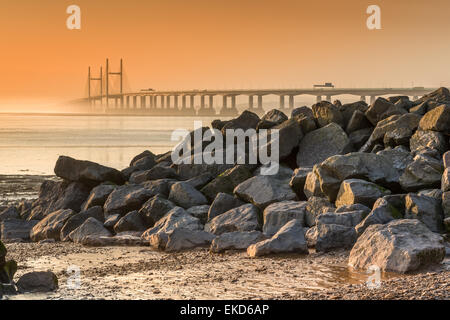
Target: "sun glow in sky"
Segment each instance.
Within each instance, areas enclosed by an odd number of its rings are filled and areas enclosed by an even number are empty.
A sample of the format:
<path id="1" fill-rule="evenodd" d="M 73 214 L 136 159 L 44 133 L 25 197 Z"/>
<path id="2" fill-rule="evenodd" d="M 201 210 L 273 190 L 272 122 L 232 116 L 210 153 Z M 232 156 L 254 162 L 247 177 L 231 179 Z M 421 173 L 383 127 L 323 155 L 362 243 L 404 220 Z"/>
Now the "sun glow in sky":
<path id="1" fill-rule="evenodd" d="M 321 1 L 303 0 L 131 0 L 124 1 L 112 0 L 38 0 L 0 0 L 0 31 L 2 42 L 0 53 L 0 110 L 11 103 L 34 104 L 37 112 L 44 101 L 61 101 L 80 98 L 86 94 L 87 67 L 92 66 L 94 74 L 109 56 L 113 68 L 118 68 L 119 59 L 123 57 L 129 88 L 137 91 L 143 88 L 169 89 L 310 87 L 315 83 L 331 82 L 341 87 L 432 86 L 450 85 L 449 59 L 450 45 L 450 2 L 446 0 L 370 0 L 325 0 Z M 366 8 L 374 3 L 381 7 L 382 30 L 368 30 L 366 26 Z M 66 25 L 66 8 L 75 3 L 81 8 L 82 20 L 81 30 L 67 30 Z"/>

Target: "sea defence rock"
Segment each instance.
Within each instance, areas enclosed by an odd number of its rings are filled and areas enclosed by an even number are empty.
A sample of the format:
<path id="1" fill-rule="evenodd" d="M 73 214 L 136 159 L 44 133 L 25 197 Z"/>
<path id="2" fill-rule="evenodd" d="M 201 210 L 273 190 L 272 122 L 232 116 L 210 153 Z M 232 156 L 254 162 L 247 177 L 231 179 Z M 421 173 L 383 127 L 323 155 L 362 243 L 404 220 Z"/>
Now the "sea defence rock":
<path id="1" fill-rule="evenodd" d="M 160 234 L 155 234 L 151 239 L 151 244 L 154 248 L 158 248 L 166 251 L 167 252 L 173 252 L 200 247 L 209 247 L 215 236 L 210 233 L 206 232 L 202 230 L 193 230 L 181 228 L 177 228 L 168 234 L 167 242 L 163 237 L 161 242 Z"/>
<path id="2" fill-rule="evenodd" d="M 99 221 L 103 223 L 104 221 L 103 209 L 99 206 L 95 206 L 97 207 L 92 207 L 86 210 L 74 215 L 69 218 L 62 228 L 60 233 L 60 237 L 61 241 L 67 241 L 70 239 L 69 236 L 71 232 L 80 226 L 88 219 L 92 217 Z"/>
<path id="3" fill-rule="evenodd" d="M 237 207 L 244 205 L 245 203 L 239 199 L 233 196 L 226 193 L 218 193 L 211 205 L 208 211 L 207 221 L 210 221 L 217 216 L 221 215 L 221 214 L 226 212 Z"/>
<path id="4" fill-rule="evenodd" d="M 144 220 L 139 212 L 135 210 L 135 211 L 130 212 L 121 218 L 114 226 L 114 231 L 115 233 L 119 233 L 129 231 L 145 231 L 147 228 Z"/>
<path id="5" fill-rule="evenodd" d="M 342 182 L 337 196 L 336 203 L 335 203 L 338 208 L 345 205 L 350 205 L 359 203 L 367 206 L 372 207 L 376 200 L 382 197 L 391 193 L 390 191 L 382 187 L 370 182 L 364 180 L 356 179 L 349 179 Z"/>
<path id="6" fill-rule="evenodd" d="M 263 215 L 264 224 L 263 225 L 263 230 L 264 234 L 271 237 L 276 233 L 288 222 L 294 219 L 296 219 L 300 221 L 303 226 L 305 224 L 306 202 L 288 201 L 282 201 L 270 205 L 264 210 Z"/>
<path id="7" fill-rule="evenodd" d="M 104 209 L 105 217 L 116 214 L 124 215 L 129 212 L 135 210 L 139 210 L 146 201 L 155 195 L 153 191 L 144 187 L 140 185 L 126 185 L 118 188 L 113 191 L 109 196 L 106 201 L 104 205 Z"/>
<path id="8" fill-rule="evenodd" d="M 441 200 L 436 198 L 424 195 L 412 194 L 408 194 L 405 199 L 405 219 L 417 219 L 424 223 L 431 231 L 438 233 L 442 232 L 444 228 L 443 224 L 444 216 L 442 209 Z"/>
<path id="9" fill-rule="evenodd" d="M 82 206 L 82 210 L 86 210 L 90 208 L 95 206 L 99 206 L 103 207 L 109 195 L 118 187 L 115 185 L 102 184 L 92 189 L 86 201 Z"/>
<path id="10" fill-rule="evenodd" d="M 351 251 L 349 261 L 349 266 L 359 269 L 366 269 L 370 266 L 375 265 L 384 271 L 390 271 L 402 273 L 419 269 L 428 265 L 441 262 L 445 256 L 445 247 L 442 242 L 442 237 L 432 232 L 419 220 L 402 219 L 393 221 L 385 225 L 372 225 L 361 235 Z"/>
<path id="11" fill-rule="evenodd" d="M 46 272 L 33 272 L 27 273 L 20 277 L 17 283 L 17 286 L 20 292 L 25 293 L 29 293 L 50 292 L 54 291 L 58 289 L 58 280 L 56 276 L 53 272 L 48 271 Z"/>
<path id="12" fill-rule="evenodd" d="M 437 107 L 430 111 L 425 114 L 420 121 L 419 128 L 422 130 L 428 130 L 440 132 L 447 134 L 450 134 L 450 107 L 446 105 L 442 105 Z"/>
<path id="13" fill-rule="evenodd" d="M 300 221 L 293 219 L 286 224 L 270 239 L 259 242 L 248 247 L 247 254 L 251 257 L 263 256 L 263 255 L 283 253 L 298 253 L 307 254 L 308 250 L 304 234 L 303 226 Z"/>
<path id="14" fill-rule="evenodd" d="M 330 251 L 334 249 L 347 248 L 351 248 L 355 242 L 357 238 L 356 232 L 354 228 L 343 225 L 333 224 L 324 224 L 320 223 L 313 227 L 308 230 L 305 236 L 309 247 L 313 247 L 319 252 L 326 252 Z"/>
<path id="15" fill-rule="evenodd" d="M 119 171 L 115 169 L 103 166 L 94 162 L 77 160 L 66 156 L 60 156 L 56 163 L 54 171 L 57 176 L 70 181 L 82 182 L 88 185 L 96 185 L 108 181 L 118 184 L 123 184 L 125 181 L 123 174 Z"/>
<path id="16" fill-rule="evenodd" d="M 251 245 L 267 239 L 264 234 L 259 231 L 236 231 L 222 234 L 216 237 L 212 242 L 210 249 L 211 252 L 218 253 L 228 250 L 245 250 Z"/>
<path id="17" fill-rule="evenodd" d="M 327 196 L 330 201 L 334 202 L 338 194 L 341 183 L 345 180 L 355 178 L 366 180 L 391 190 L 399 190 L 399 173 L 393 168 L 393 164 L 386 157 L 371 153 L 363 153 L 359 152 L 345 155 L 339 155 L 331 157 L 320 164 L 314 167 L 314 173 L 318 176 L 320 183 L 320 187 L 323 193 Z"/>
<path id="18" fill-rule="evenodd" d="M 186 209 L 196 206 L 203 205 L 208 203 L 208 201 L 204 195 L 187 182 L 179 182 L 172 185 L 171 190 L 169 196 L 169 200 L 182 207 Z"/>
<path id="19" fill-rule="evenodd" d="M 209 232 L 213 234 L 218 235 L 229 232 L 242 231 L 250 231 L 257 230 L 259 225 L 258 220 L 259 211 L 257 207 L 251 204 L 246 204 L 239 207 L 230 210 L 214 218 L 205 225 L 205 231 Z"/>
<path id="20" fill-rule="evenodd" d="M 352 145 L 346 133 L 340 126 L 335 123 L 331 123 L 326 126 L 308 133 L 301 141 L 299 145 L 299 149 L 297 155 L 297 163 L 298 167 L 311 167 L 325 160 L 331 156 L 340 154 L 344 154 L 352 151 Z"/>
<path id="21" fill-rule="evenodd" d="M 30 235 L 30 239 L 35 242 L 42 240 L 51 239 L 58 241 L 60 240 L 60 234 L 61 230 L 69 218 L 76 214 L 73 210 L 69 209 L 61 209 L 50 214 L 34 226 L 31 230 Z"/>
<path id="22" fill-rule="evenodd" d="M 94 218 L 90 217 L 84 223 L 69 234 L 69 238 L 76 243 L 81 243 L 83 238 L 90 236 L 111 236 L 111 233 L 104 227 L 102 223 Z"/>
<path id="23" fill-rule="evenodd" d="M 341 113 L 337 107 L 329 102 L 323 101 L 312 106 L 313 114 L 319 126 L 320 127 L 324 127 L 331 123 L 335 123 L 344 128 L 344 119 Z"/>
<path id="24" fill-rule="evenodd" d="M 375 126 L 376 126 L 378 122 L 387 118 L 393 115 L 400 115 L 408 112 L 404 109 L 397 106 L 385 99 L 380 97 L 376 99 L 374 103 L 369 107 L 365 114 L 368 120 Z"/>
<path id="25" fill-rule="evenodd" d="M 0 222 L 0 230 L 1 240 L 6 243 L 17 242 L 30 241 L 30 232 L 32 229 L 39 221 L 35 220 L 26 221 L 21 219 L 8 219 Z"/>
<path id="26" fill-rule="evenodd" d="M 139 214 L 142 216 L 148 226 L 149 225 L 151 227 L 158 221 L 162 218 L 171 210 L 177 206 L 174 203 L 166 199 L 158 194 L 151 198 L 143 204 L 142 208 L 139 210 Z"/>

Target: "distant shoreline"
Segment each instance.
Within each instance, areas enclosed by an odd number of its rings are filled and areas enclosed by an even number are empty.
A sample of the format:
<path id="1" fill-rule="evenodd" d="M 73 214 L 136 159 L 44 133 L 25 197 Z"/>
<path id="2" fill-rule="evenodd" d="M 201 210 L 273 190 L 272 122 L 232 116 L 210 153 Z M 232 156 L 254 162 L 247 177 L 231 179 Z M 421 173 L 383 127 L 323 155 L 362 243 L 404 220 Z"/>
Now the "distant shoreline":
<path id="1" fill-rule="evenodd" d="M 24 115 L 31 116 L 87 116 L 85 117 L 92 116 L 96 116 L 119 117 L 137 117 L 135 116 L 144 117 L 156 117 L 154 118 L 161 117 L 159 118 L 166 117 L 176 117 L 183 118 L 190 117 L 213 118 L 231 118 L 224 116 L 219 115 L 211 116 L 200 116 L 194 115 L 190 116 L 180 115 L 162 115 L 140 114 L 116 114 L 94 113 L 49 113 L 41 112 L 43 113 L 33 112 L 0 112 L 0 115 L 19 115 L 26 116 Z"/>

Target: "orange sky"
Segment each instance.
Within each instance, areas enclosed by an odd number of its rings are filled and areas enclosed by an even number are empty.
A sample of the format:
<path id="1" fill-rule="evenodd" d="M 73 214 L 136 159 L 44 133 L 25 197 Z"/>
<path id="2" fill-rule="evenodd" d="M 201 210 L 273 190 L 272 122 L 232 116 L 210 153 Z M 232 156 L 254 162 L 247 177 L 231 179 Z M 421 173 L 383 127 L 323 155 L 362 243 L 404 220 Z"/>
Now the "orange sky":
<path id="1" fill-rule="evenodd" d="M 298 87 L 310 87 L 315 83 L 332 82 L 341 87 L 383 86 L 431 86 L 450 85 L 450 68 L 448 64 L 450 48 L 450 2 L 446 0 L 340 0 L 188 0 L 70 0 L 0 0 L 0 32 L 1 36 L 0 63 L 0 110 L 12 103 L 37 103 L 48 100 L 67 100 L 82 97 L 86 89 L 87 67 L 91 65 L 95 72 L 108 56 L 114 68 L 118 66 L 118 59 L 123 56 L 129 84 L 134 91 L 143 88 L 172 89 Z M 371 31 L 366 28 L 366 7 L 371 4 L 378 4 L 382 11 L 382 30 Z M 72 4 L 80 5 L 82 12 L 82 30 L 76 31 L 66 29 L 66 7 Z"/>

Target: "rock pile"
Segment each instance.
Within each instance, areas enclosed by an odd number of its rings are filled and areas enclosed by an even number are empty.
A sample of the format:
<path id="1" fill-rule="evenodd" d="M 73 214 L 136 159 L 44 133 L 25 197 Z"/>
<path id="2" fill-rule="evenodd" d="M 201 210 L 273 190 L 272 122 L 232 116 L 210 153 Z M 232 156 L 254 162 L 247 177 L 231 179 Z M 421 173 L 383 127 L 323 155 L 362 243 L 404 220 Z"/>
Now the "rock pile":
<path id="1" fill-rule="evenodd" d="M 146 151 L 134 158 L 128 167 L 120 171 L 90 162 L 61 157 L 56 164 L 55 173 L 62 180 L 44 182 L 37 200 L 0 213 L 2 239 L 6 241 L 72 241 L 86 245 L 152 245 L 155 249 L 174 251 L 202 246 L 210 246 L 212 253 L 227 250 L 246 250 L 251 257 L 277 253 L 294 252 L 308 254 L 308 248 L 325 251 L 347 248 L 351 249 L 349 264 L 357 268 L 366 268 L 374 263 L 384 270 L 404 272 L 442 261 L 445 254 L 443 242 L 446 233 L 450 232 L 450 91 L 442 88 L 413 102 L 407 97 L 379 98 L 370 106 L 363 102 L 348 104 L 320 102 L 310 107 L 294 109 L 290 118 L 279 110 L 272 110 L 261 118 L 249 111 L 230 121 L 215 120 L 211 126 L 222 134 L 228 129 L 279 130 L 280 152 L 280 167 L 277 175 L 263 175 L 259 164 L 173 164 L 169 153 L 158 155 Z M 206 146 L 200 145 L 201 152 Z"/>

